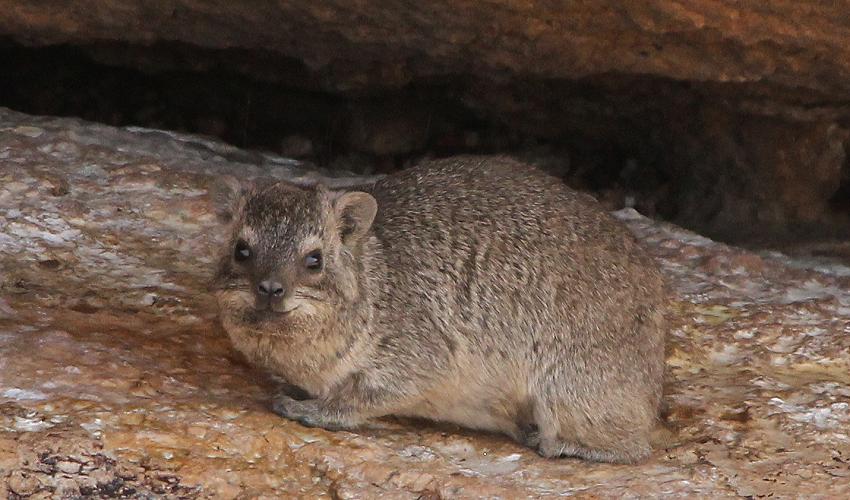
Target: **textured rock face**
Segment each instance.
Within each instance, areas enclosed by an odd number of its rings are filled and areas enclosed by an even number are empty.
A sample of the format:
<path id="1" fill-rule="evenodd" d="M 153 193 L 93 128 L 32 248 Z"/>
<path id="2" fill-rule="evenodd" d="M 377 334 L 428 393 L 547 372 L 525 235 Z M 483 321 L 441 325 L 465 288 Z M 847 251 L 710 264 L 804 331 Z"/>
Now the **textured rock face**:
<path id="1" fill-rule="evenodd" d="M 212 177 L 223 173 L 290 178 L 314 174 L 292 161 L 247 153 L 214 142 L 142 129 L 120 130 L 71 120 L 34 118 L 0 109 L 0 494 L 56 498 L 81 494 L 191 497 L 286 496 L 360 498 L 384 495 L 394 498 L 551 497 L 566 494 L 593 496 L 806 496 L 847 497 L 850 453 L 850 380 L 847 375 L 850 350 L 850 268 L 816 259 L 791 258 L 773 251 L 759 255 L 723 245 L 625 210 L 618 213 L 660 263 L 671 284 L 673 306 L 665 400 L 676 441 L 638 466 L 622 466 L 544 459 L 506 439 L 422 422 L 387 419 L 354 433 L 308 429 L 277 417 L 267 410 L 271 382 L 237 358 L 215 320 L 213 301 L 205 292 L 219 235 L 206 189 Z"/>
<path id="2" fill-rule="evenodd" d="M 328 1 L 316 2 L 196 2 L 184 0 L 141 3 L 127 0 L 24 3 L 10 0 L 0 1 L 0 31 L 23 41 L 35 44 L 116 40 L 140 43 L 175 40 L 210 48 L 263 49 L 303 60 L 314 70 L 329 71 L 348 86 L 383 84 L 396 87 L 420 77 L 453 74 L 518 74 L 571 79 L 608 73 L 645 74 L 683 80 L 739 83 L 758 82 L 781 87 L 799 87 L 844 97 L 850 94 L 850 21 L 847 2 L 734 1 L 726 0 L 699 3 L 658 0 L 627 2 L 522 2 L 507 0 L 491 2 L 399 1 L 376 3 Z"/>
<path id="3" fill-rule="evenodd" d="M 770 235 L 781 237 L 817 234 L 819 226 L 846 227 L 850 222 L 846 212 L 833 210 L 831 203 L 844 181 L 848 130 L 831 121 L 801 122 L 773 117 L 756 116 L 706 109 L 700 113 L 701 129 L 697 134 L 682 134 L 665 146 L 672 151 L 672 156 L 693 165 L 682 184 L 677 187 L 680 212 L 674 218 L 683 225 L 701 228 L 704 232 L 735 240 L 746 240 L 753 235 Z"/>

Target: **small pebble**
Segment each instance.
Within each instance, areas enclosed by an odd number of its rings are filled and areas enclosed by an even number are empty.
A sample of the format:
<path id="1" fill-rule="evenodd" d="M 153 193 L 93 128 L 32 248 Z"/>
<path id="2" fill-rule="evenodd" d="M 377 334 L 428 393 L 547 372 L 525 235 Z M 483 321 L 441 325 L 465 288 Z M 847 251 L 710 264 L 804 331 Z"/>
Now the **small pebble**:
<path id="1" fill-rule="evenodd" d="M 56 464 L 57 469 L 64 473 L 69 474 L 76 474 L 80 472 L 81 468 L 81 464 L 73 462 L 67 461 L 61 461 Z"/>

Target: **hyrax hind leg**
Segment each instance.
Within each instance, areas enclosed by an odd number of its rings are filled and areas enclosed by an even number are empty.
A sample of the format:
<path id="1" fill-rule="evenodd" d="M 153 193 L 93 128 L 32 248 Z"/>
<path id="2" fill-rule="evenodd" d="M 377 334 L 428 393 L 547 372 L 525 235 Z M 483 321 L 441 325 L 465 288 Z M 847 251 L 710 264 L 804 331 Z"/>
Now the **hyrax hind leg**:
<path id="1" fill-rule="evenodd" d="M 650 435 L 657 422 L 657 396 L 655 392 L 620 381 L 606 381 L 605 387 L 594 384 L 582 388 L 573 377 L 573 385 L 566 378 L 556 387 L 545 388 L 536 398 L 534 408 L 534 419 L 537 429 L 533 435 L 524 436 L 523 442 L 537 449 L 540 455 L 553 458 L 562 456 L 583 458 L 587 460 L 620 463 L 634 463 L 648 456 L 651 451 Z"/>
<path id="2" fill-rule="evenodd" d="M 526 442 L 531 445 L 535 444 L 539 454 L 547 458 L 568 457 L 575 457 L 593 461 L 620 463 L 634 463 L 646 457 L 651 451 L 649 440 L 652 425 L 643 425 L 630 421 L 620 415 L 586 415 L 583 411 L 561 406 L 559 412 L 549 408 L 539 408 L 537 415 L 538 434 Z"/>

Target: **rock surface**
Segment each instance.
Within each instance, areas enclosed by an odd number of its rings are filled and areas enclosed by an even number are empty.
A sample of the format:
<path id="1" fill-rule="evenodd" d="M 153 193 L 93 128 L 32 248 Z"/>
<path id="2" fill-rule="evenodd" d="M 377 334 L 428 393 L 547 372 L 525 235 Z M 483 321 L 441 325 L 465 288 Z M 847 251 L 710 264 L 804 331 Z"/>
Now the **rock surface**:
<path id="1" fill-rule="evenodd" d="M 303 60 L 311 69 L 331 73 L 338 84 L 350 87 L 379 84 L 398 87 L 423 77 L 464 74 L 485 74 L 494 78 L 506 73 L 570 79 L 609 73 L 652 75 L 681 80 L 739 83 L 757 82 L 779 87 L 799 87 L 846 98 L 850 93 L 850 20 L 847 2 L 734 1 L 684 2 L 673 0 L 645 0 L 634 2 L 521 2 L 513 0 L 448 2 L 444 0 L 421 2 L 402 0 L 377 4 L 328 0 L 317 2 L 198 2 L 186 0 L 142 3 L 126 0 L 26 3 L 4 0 L 0 1 L 0 31 L 26 43 L 41 44 L 121 41 L 144 44 L 162 41 L 178 41 L 209 48 L 259 49 Z"/>
<path id="2" fill-rule="evenodd" d="M 850 496 L 850 371 L 850 267 L 816 259 L 792 258 L 776 252 L 754 253 L 726 246 L 628 210 L 617 212 L 660 263 L 671 284 L 673 306 L 666 393 L 667 419 L 678 438 L 641 465 L 624 466 L 544 459 L 505 438 L 420 422 L 386 419 L 360 431 L 332 433 L 281 420 L 267 410 L 271 382 L 245 365 L 233 352 L 215 320 L 214 303 L 205 291 L 219 234 L 208 200 L 210 177 L 229 171 L 241 175 L 289 178 L 313 174 L 296 162 L 242 151 L 202 139 L 142 129 L 118 129 L 65 119 L 36 118 L 0 109 L 0 496 L 43 498 L 79 495 L 197 497 L 291 496 L 339 498 L 426 498 L 599 496 L 814 496 L 837 498 Z"/>

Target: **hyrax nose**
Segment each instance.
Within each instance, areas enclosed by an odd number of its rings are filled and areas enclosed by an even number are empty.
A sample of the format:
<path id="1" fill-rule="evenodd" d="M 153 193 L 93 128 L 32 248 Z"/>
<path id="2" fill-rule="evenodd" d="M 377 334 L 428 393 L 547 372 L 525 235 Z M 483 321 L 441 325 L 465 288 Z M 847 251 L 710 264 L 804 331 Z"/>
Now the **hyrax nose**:
<path id="1" fill-rule="evenodd" d="M 257 289 L 259 295 L 262 296 L 272 298 L 279 298 L 283 297 L 285 290 L 283 286 L 280 282 L 269 280 L 263 280 L 258 284 Z"/>

